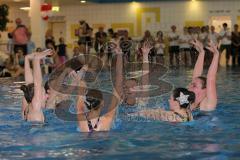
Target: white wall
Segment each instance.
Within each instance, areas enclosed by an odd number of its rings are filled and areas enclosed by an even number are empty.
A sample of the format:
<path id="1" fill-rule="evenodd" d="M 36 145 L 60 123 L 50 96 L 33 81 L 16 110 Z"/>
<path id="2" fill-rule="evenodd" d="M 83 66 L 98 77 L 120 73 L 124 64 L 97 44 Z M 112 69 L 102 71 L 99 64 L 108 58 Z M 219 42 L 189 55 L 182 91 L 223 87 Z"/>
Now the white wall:
<path id="1" fill-rule="evenodd" d="M 209 22 L 212 16 L 231 16 L 232 24 L 237 23 L 237 16 L 240 16 L 240 1 L 229 0 L 221 1 L 199 1 L 195 0 L 197 1 L 169 2 L 166 1 L 162 2 L 140 3 L 138 7 L 143 8 L 149 7 L 153 7 L 160 8 L 160 23 L 154 21 L 155 15 L 151 13 L 144 13 L 142 17 L 143 18 L 142 22 L 143 26 L 142 32 L 146 29 L 151 29 L 152 33 L 158 30 L 169 31 L 170 26 L 174 24 L 180 29 L 185 25 L 185 21 L 203 21 L 206 26 Z M 66 34 L 66 42 L 71 43 L 75 40 L 70 36 L 71 30 L 71 24 L 78 24 L 78 21 L 83 19 L 87 21 L 90 25 L 95 24 L 106 24 L 106 28 L 110 27 L 112 23 L 134 23 L 134 35 L 137 35 L 137 28 L 136 11 L 134 8 L 133 3 L 121 3 L 117 4 L 90 4 L 75 6 L 61 6 L 60 11 L 54 15 L 64 15 L 65 17 L 67 29 Z M 14 20 L 17 17 L 22 17 L 25 24 L 29 25 L 29 18 L 26 12 L 22 11 L 18 9 L 12 8 L 10 11 L 10 19 Z M 151 22 L 147 24 L 146 19 L 151 19 Z"/>

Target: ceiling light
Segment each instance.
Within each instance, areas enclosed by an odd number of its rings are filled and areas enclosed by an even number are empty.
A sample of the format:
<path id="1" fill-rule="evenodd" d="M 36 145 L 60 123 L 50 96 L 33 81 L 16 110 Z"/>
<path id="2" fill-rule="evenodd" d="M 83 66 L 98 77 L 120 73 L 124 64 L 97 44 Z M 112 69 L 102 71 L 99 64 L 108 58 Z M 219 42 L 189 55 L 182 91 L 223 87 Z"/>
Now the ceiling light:
<path id="1" fill-rule="evenodd" d="M 82 3 L 86 3 L 86 0 L 81 0 L 80 2 Z"/>
<path id="2" fill-rule="evenodd" d="M 30 7 L 22 7 L 19 9 L 27 11 L 30 10 Z"/>
<path id="3" fill-rule="evenodd" d="M 58 6 L 53 6 L 52 9 L 52 11 L 57 12 L 59 12 L 60 7 Z"/>

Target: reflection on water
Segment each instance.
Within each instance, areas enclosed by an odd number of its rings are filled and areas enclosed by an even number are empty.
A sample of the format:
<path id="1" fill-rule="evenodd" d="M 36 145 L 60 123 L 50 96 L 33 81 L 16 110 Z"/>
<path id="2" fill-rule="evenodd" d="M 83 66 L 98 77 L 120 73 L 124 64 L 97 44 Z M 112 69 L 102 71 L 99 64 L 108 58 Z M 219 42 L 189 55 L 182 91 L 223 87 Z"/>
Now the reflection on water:
<path id="1" fill-rule="evenodd" d="M 239 111 L 240 93 L 238 83 L 240 76 L 240 69 L 230 69 L 220 68 L 218 75 L 218 95 L 219 99 L 217 111 L 207 114 L 203 114 L 194 121 L 189 123 L 177 124 L 164 122 L 150 121 L 145 121 L 138 119 L 132 119 L 128 117 L 128 113 L 134 112 L 141 108 L 141 105 L 130 106 L 120 105 L 117 118 L 112 131 L 108 133 L 96 133 L 90 134 L 78 133 L 76 122 L 66 122 L 57 118 L 53 112 L 45 112 L 47 121 L 46 125 L 37 127 L 22 121 L 20 115 L 22 94 L 19 90 L 19 84 L 13 84 L 14 80 L 6 79 L 1 80 L 0 87 L 1 94 L 0 105 L 0 159 L 50 158 L 73 159 L 172 159 L 211 159 L 215 160 L 228 159 L 239 159 L 240 147 L 240 137 L 239 133 L 240 129 L 239 121 L 240 109 Z M 170 82 L 175 86 L 186 86 L 190 81 L 192 70 L 188 69 L 182 69 L 178 70 L 170 70 L 164 77 L 164 81 Z M 154 108 L 161 107 L 168 108 L 167 101 L 169 93 L 156 97 L 151 97 L 147 99 L 148 104 L 142 104 Z M 99 78 L 96 82 L 98 87 L 106 90 L 111 91 L 111 85 L 110 78 L 103 74 L 103 79 Z M 137 86 L 132 89 L 143 89 Z M 146 87 L 154 87 L 154 85 Z"/>

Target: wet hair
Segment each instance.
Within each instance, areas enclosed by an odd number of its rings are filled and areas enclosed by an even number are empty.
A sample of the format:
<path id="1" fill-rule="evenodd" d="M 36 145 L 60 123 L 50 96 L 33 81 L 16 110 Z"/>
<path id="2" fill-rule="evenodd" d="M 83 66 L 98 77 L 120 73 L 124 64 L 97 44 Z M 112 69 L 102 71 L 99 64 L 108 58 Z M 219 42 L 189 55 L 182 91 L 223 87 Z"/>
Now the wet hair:
<path id="1" fill-rule="evenodd" d="M 44 85 L 45 92 L 48 93 L 46 92 L 50 89 L 49 85 L 49 82 L 47 80 Z"/>
<path id="2" fill-rule="evenodd" d="M 19 88 L 23 91 L 24 95 L 24 96 L 28 104 L 30 104 L 32 101 L 34 94 L 34 85 L 35 84 L 31 83 L 27 85 L 23 85 Z"/>
<path id="3" fill-rule="evenodd" d="M 88 92 L 86 96 L 86 100 L 85 104 L 88 109 L 90 110 L 94 109 L 92 110 L 97 110 L 100 106 L 101 100 L 103 100 L 103 96 L 101 92 L 101 91 L 94 89 L 90 89 L 92 90 L 88 90 Z"/>
<path id="4" fill-rule="evenodd" d="M 206 87 L 206 81 L 207 81 L 206 77 L 200 76 L 196 78 L 200 79 L 202 82 L 202 89 L 205 89 Z"/>
<path id="5" fill-rule="evenodd" d="M 184 95 L 188 95 L 188 103 L 180 104 L 181 109 L 182 108 L 186 108 L 190 107 L 190 103 L 191 105 L 195 100 L 195 93 L 190 91 L 185 88 L 177 88 L 173 90 L 173 99 L 177 101 L 178 101 L 177 98 L 180 97 L 180 93 L 183 93 Z"/>

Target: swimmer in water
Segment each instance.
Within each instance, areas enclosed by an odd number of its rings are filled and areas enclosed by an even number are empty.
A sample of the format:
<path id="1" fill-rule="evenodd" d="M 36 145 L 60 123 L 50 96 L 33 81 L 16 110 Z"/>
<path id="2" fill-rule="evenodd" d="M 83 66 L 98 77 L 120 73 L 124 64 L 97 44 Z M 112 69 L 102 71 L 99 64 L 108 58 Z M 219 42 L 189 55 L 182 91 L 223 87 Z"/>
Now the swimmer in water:
<path id="1" fill-rule="evenodd" d="M 190 109 L 191 104 L 194 103 L 195 99 L 195 94 L 192 92 L 184 88 L 177 88 L 175 89 L 174 89 L 171 96 L 169 100 L 170 110 L 171 111 L 167 111 L 161 108 L 157 109 L 148 109 L 142 110 L 136 113 L 130 115 L 140 116 L 148 119 L 164 121 L 173 122 L 186 122 L 194 120 Z"/>
<path id="2" fill-rule="evenodd" d="M 76 84 L 73 84 L 79 86 L 80 86 L 86 90 L 82 91 L 86 94 L 84 95 L 78 96 L 77 103 L 77 108 L 78 116 L 77 114 L 78 122 L 78 128 L 79 128 L 81 132 L 105 131 L 110 131 L 116 112 L 119 101 L 115 95 L 112 95 L 111 99 L 109 104 L 110 106 L 107 113 L 103 115 L 101 115 L 101 111 L 104 106 L 107 105 L 103 97 L 103 95 L 101 91 L 94 89 L 86 89 L 86 88 L 87 85 L 85 83 L 79 75 L 79 74 L 74 71 L 71 73 L 73 81 L 75 79 Z M 83 68 L 79 71 L 82 72 L 88 68 L 86 67 L 81 67 Z M 116 83 L 121 83 L 121 81 L 117 80 Z M 80 75 L 85 75 L 83 74 L 85 73 L 81 74 Z"/>
<path id="3" fill-rule="evenodd" d="M 213 54 L 213 58 L 209 68 L 208 70 L 207 77 L 203 77 L 202 75 L 203 71 L 204 61 L 205 52 L 202 43 L 195 39 L 192 43 L 195 47 L 199 53 L 199 55 L 195 65 L 193 73 L 192 80 L 188 87 L 188 90 L 194 92 L 196 96 L 196 100 L 195 101 L 191 106 L 191 110 L 195 110 L 199 108 L 202 111 L 210 111 L 215 110 L 215 109 L 217 105 L 217 99 L 216 82 L 216 78 L 219 62 L 219 55 L 218 46 L 216 45 L 211 41 L 209 43 L 207 47 L 206 48 Z"/>
<path id="4" fill-rule="evenodd" d="M 40 61 L 47 56 L 51 56 L 52 55 L 52 51 L 51 50 L 47 50 L 39 53 L 33 53 L 25 56 L 25 66 L 24 64 L 25 79 L 26 85 L 22 85 L 20 89 L 24 92 L 24 96 L 22 100 L 22 116 L 24 120 L 34 122 L 44 122 L 44 117 L 43 113 L 42 108 L 45 108 L 47 98 L 49 93 L 46 91 L 42 85 L 42 74 L 40 65 Z M 30 63 L 31 60 L 33 63 L 33 70 L 31 70 Z"/>

